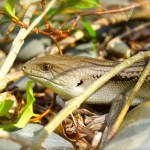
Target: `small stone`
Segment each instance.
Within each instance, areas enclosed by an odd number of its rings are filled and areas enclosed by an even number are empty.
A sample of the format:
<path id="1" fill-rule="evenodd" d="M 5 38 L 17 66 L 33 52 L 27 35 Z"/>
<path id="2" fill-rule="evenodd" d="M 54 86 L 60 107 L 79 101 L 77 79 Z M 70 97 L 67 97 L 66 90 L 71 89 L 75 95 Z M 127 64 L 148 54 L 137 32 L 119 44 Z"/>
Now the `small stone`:
<path id="1" fill-rule="evenodd" d="M 48 138 L 43 142 L 44 146 L 48 149 L 65 149 L 70 150 L 68 149 L 73 149 L 73 148 L 72 144 L 68 141 L 64 139 L 64 138 L 53 132 L 52 133 L 52 134 L 48 136 Z M 22 136 L 32 140 L 32 139 L 35 135 L 36 137 L 38 133 L 42 128 L 44 126 L 37 124 L 30 124 L 32 123 L 28 124 L 22 129 L 16 130 L 18 131 L 13 131 L 13 133 L 16 133 Z M 0 149 L 3 150 L 20 150 L 21 148 L 22 147 L 18 144 L 9 140 L 1 139 L 0 142 Z"/>

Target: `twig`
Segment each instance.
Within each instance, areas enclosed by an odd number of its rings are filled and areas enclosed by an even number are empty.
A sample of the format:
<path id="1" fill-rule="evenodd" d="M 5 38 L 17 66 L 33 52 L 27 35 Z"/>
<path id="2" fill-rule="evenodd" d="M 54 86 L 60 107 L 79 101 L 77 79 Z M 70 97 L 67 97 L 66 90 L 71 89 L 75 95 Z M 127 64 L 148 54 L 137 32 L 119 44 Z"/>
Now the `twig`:
<path id="1" fill-rule="evenodd" d="M 49 32 L 51 31 L 51 27 L 45 14 L 44 16 L 45 26 L 47 30 L 48 28 Z M 42 11 L 44 11 L 45 7 L 44 6 L 46 2 L 44 1 L 46 0 L 42 0 L 41 3 L 42 7 Z"/>
<path id="2" fill-rule="evenodd" d="M 59 42 L 59 47 L 60 45 L 62 51 L 64 49 L 71 44 L 76 42 L 78 40 L 84 37 L 84 35 L 83 31 L 79 30 L 77 31 L 71 35 L 64 39 Z M 46 50 L 49 51 L 50 49 L 50 54 L 57 54 L 55 53 L 59 52 L 58 47 L 55 46 L 57 45 L 53 45 L 51 46 Z"/>
<path id="3" fill-rule="evenodd" d="M 94 30 L 97 30 L 105 26 L 107 26 L 111 24 L 114 24 L 119 23 L 125 21 L 125 19 L 122 14 L 112 14 L 114 15 L 110 15 L 106 17 L 106 16 L 92 23 L 91 25 Z M 80 30 L 76 31 L 76 32 L 72 34 L 68 37 L 60 41 L 59 44 L 62 50 L 66 48 L 68 46 L 74 43 L 78 40 L 82 39 L 84 36 L 84 32 Z M 140 18 L 144 19 L 147 18 L 147 13 L 143 12 L 145 11 L 140 12 L 138 11 L 136 12 L 132 15 L 130 19 L 132 20 L 133 19 L 142 19 Z M 47 52 L 48 51 L 50 50 L 49 54 L 54 54 L 58 53 L 58 48 L 54 45 L 47 48 Z"/>
<path id="4" fill-rule="evenodd" d="M 9 24 L 8 28 L 3 37 L 0 41 L 0 44 L 4 43 L 8 42 L 7 43 L 12 41 L 12 39 L 9 39 L 9 35 L 13 32 L 17 24 L 12 22 L 11 24 L 10 22 L 10 26 Z M 25 7 L 21 7 L 21 12 L 19 12 L 18 17 L 18 19 L 21 19 L 24 15 L 27 9 L 26 7 L 24 8 Z"/>
<path id="5" fill-rule="evenodd" d="M 13 73 L 7 74 L 7 75 L 0 83 L 0 92 L 2 92 L 6 87 L 19 79 L 24 76 L 24 73 L 22 71 L 18 71 Z"/>
<path id="6" fill-rule="evenodd" d="M 19 144 L 24 148 L 27 148 L 30 144 L 31 146 L 32 141 L 30 140 L 28 139 L 30 138 L 26 138 L 22 136 L 15 133 L 13 133 L 5 131 L 0 131 L 0 138 L 4 139 L 8 139 L 15 142 Z"/>
<path id="7" fill-rule="evenodd" d="M 47 18 L 45 14 L 44 17 L 45 25 L 48 30 L 49 33 L 50 31 L 50 35 L 52 33 L 57 35 L 58 34 L 62 34 L 62 33 L 59 29 L 58 31 L 53 29 L 49 23 Z M 49 37 L 51 37 L 59 51 L 60 55 L 63 55 L 62 50 L 55 36 L 56 35 L 52 35 Z M 43 12 L 45 8 L 44 5 L 46 3 L 45 0 L 41 0 L 43 1 L 41 3 L 42 7 Z"/>
<path id="8" fill-rule="evenodd" d="M 8 14 L 7 15 L 4 11 L 0 10 L 0 14 L 4 16 L 6 16 L 10 19 L 12 20 L 11 21 L 15 23 L 16 24 L 17 24 L 26 29 L 30 28 L 29 27 L 28 24 L 26 24 L 23 22 L 19 20 L 17 20 L 13 18 L 12 19 Z M 56 35 L 54 34 L 59 35 L 63 34 L 62 33 L 61 29 L 58 33 L 57 31 L 57 34 L 55 32 L 54 33 L 46 32 L 35 27 L 31 30 L 33 31 L 31 32 L 40 33 L 47 36 L 54 35 Z"/>
<path id="9" fill-rule="evenodd" d="M 142 73 L 137 83 L 133 89 L 131 93 L 131 94 L 128 99 L 125 103 L 125 104 L 122 109 L 114 124 L 111 129 L 109 135 L 108 133 L 108 137 L 106 143 L 110 141 L 114 136 L 118 130 L 128 110 L 130 106 L 133 101 L 133 100 L 137 94 L 143 83 L 148 74 L 149 74 L 150 70 L 150 61 L 147 66 Z"/>
<path id="10" fill-rule="evenodd" d="M 62 32 L 61 30 L 54 30 L 49 23 L 47 18 L 45 13 L 44 17 L 45 25 L 48 30 L 51 34 L 59 35 L 63 33 Z M 44 4 L 46 3 L 45 0 L 42 0 L 41 3 L 43 12 L 45 9 Z"/>
<path id="11" fill-rule="evenodd" d="M 60 45 L 57 41 L 55 37 L 53 36 L 50 37 L 53 39 L 53 40 L 56 46 L 59 51 L 60 55 L 63 55 L 62 49 Z"/>
<path id="12" fill-rule="evenodd" d="M 21 38 L 21 40 L 24 40 L 27 36 L 32 30 L 40 21 L 46 14 L 49 10 L 54 4 L 56 0 L 51 0 L 48 4 L 47 6 L 40 16 L 35 19 L 34 21 L 29 27 L 26 32 Z"/>
<path id="13" fill-rule="evenodd" d="M 26 31 L 26 29 L 21 29 L 21 37 L 19 37 L 20 35 L 19 33 L 16 39 L 15 39 L 11 48 L 11 50 L 9 54 L 6 59 L 6 60 L 0 70 L 0 80 L 2 80 L 6 74 L 7 74 L 15 59 L 20 49 L 23 44 L 24 39 L 27 37 L 27 36 L 38 23 L 48 11 L 53 5 L 56 0 L 51 0 L 53 1 L 50 1 L 46 8 L 40 16 L 34 20 L 34 21 L 29 27 Z M 29 17 L 27 18 L 26 16 L 24 20 L 29 24 L 30 19 L 33 14 L 34 10 L 36 9 L 36 5 L 33 5 L 29 7 L 31 9 L 28 9 L 27 14 Z M 23 35 L 22 33 L 23 31 Z M 11 63 L 10 61 L 11 59 Z"/>
<path id="14" fill-rule="evenodd" d="M 145 1 L 143 2 L 129 6 L 122 8 L 110 10 L 100 11 L 95 10 L 93 11 L 82 13 L 74 16 L 70 18 L 63 23 L 59 29 L 61 29 L 69 22 L 73 20 L 75 20 L 72 24 L 72 25 L 66 32 L 73 30 L 74 28 L 78 23 L 81 18 L 81 17 L 93 15 L 99 15 L 110 14 L 122 12 L 127 11 L 134 8 L 140 7 L 145 5 L 150 4 L 150 3 L 149 1 Z"/>
<path id="15" fill-rule="evenodd" d="M 0 70 L 0 82 L 8 72 L 13 64 L 14 60 L 16 59 L 18 52 L 19 54 L 20 49 L 24 42 L 24 41 L 20 39 L 22 35 L 23 37 L 24 33 L 25 35 L 26 29 L 20 29 L 20 30 L 17 36 L 14 40 L 12 46 L 8 55 L 5 61 Z M 33 14 L 35 9 L 36 9 L 36 5 L 31 5 L 33 6 L 30 6 L 27 10 L 26 14 L 23 20 L 26 24 L 29 24 L 30 18 L 31 18 Z M 26 17 L 27 16 L 29 17 Z"/>
<path id="16" fill-rule="evenodd" d="M 34 26 L 35 28 L 32 29 L 33 32 L 40 33 L 44 35 L 50 36 L 51 35 L 62 35 L 64 33 L 68 33 L 72 31 L 78 23 L 81 18 L 81 17 L 93 15 L 99 15 L 110 14 L 122 12 L 127 11 L 134 8 L 143 6 L 147 4 L 148 4 L 150 3 L 146 1 L 141 3 L 140 3 L 129 6 L 122 8 L 117 9 L 100 11 L 96 10 L 79 14 L 72 17 L 65 21 L 58 29 L 59 30 L 55 30 L 48 24 L 47 24 L 49 29 L 52 31 L 50 33 L 48 32 L 43 31 L 39 29 Z M 12 21 L 21 26 L 27 29 L 28 29 L 28 25 L 18 20 L 12 19 Z M 76 20 L 74 21 L 73 21 L 71 26 L 70 28 L 66 30 L 62 30 L 62 28 L 69 22 L 73 20 Z M 0 14 L 5 15 L 11 19 L 9 16 L 2 11 L 0 11 Z M 48 23 L 48 21 L 46 19 L 45 14 L 42 16 L 44 17 L 46 22 Z"/>
<path id="17" fill-rule="evenodd" d="M 144 29 L 145 28 L 150 26 L 150 21 L 148 22 L 147 22 L 143 24 L 137 26 L 128 31 L 123 33 L 124 34 L 119 35 L 112 39 L 108 42 L 107 42 L 106 46 L 107 44 L 107 48 L 105 48 L 109 51 L 111 51 L 111 53 L 115 53 L 119 55 L 119 56 L 123 56 L 124 58 L 128 58 L 130 55 L 131 51 L 130 48 L 120 39 L 124 38 L 129 35 L 135 32 L 137 32 Z M 122 50 L 120 50 L 120 47 L 122 47 Z"/>
<path id="18" fill-rule="evenodd" d="M 111 40 L 113 40 L 119 38 L 120 39 L 125 37 L 133 33 L 141 30 L 149 26 L 150 26 L 150 22 L 146 22 L 146 23 L 140 25 L 134 28 L 133 29 L 126 32 L 118 36 Z"/>
<path id="19" fill-rule="evenodd" d="M 124 69 L 130 66 L 137 61 L 138 61 L 143 58 L 148 57 L 150 57 L 150 52 L 141 52 L 130 58 L 125 60 L 121 63 L 108 72 L 106 73 L 100 78 L 87 88 L 81 95 L 71 99 L 67 104 L 65 108 L 59 112 L 57 116 L 50 122 L 45 126 L 43 130 L 41 130 L 41 131 L 35 139 L 33 140 L 32 147 L 29 148 L 29 150 L 35 150 L 39 148 L 41 144 L 44 140 L 52 131 L 56 129 L 61 122 L 72 112 L 76 109 L 93 93 L 105 83 L 114 76 Z"/>

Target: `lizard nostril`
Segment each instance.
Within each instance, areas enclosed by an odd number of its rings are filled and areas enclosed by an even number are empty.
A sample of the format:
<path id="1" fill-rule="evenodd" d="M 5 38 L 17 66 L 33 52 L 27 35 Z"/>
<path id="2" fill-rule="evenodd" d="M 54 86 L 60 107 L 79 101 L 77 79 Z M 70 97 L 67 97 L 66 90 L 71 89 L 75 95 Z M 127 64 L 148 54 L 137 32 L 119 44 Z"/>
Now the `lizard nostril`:
<path id="1" fill-rule="evenodd" d="M 24 70 L 28 67 L 24 66 L 23 65 L 22 70 Z"/>

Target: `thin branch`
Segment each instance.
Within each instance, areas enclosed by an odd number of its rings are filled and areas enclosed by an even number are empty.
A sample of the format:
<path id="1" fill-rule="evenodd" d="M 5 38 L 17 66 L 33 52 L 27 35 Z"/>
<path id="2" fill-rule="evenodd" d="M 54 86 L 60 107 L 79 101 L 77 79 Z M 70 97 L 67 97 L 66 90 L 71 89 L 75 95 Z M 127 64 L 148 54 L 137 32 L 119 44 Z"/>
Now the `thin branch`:
<path id="1" fill-rule="evenodd" d="M 150 26 L 150 22 L 146 22 L 146 23 L 139 25 L 138 26 L 133 28 L 133 29 L 126 32 L 118 36 L 111 40 L 118 39 L 119 38 L 120 39 L 125 37 L 135 32 L 137 32 L 144 29 L 145 28 L 149 27 Z"/>
<path id="2" fill-rule="evenodd" d="M 6 74 L 7 74 L 11 67 L 20 49 L 23 44 L 24 40 L 27 36 L 38 23 L 48 11 L 53 5 L 56 0 L 51 0 L 53 1 L 50 1 L 46 8 L 41 15 L 37 18 L 35 20 L 29 27 L 27 30 L 23 29 L 20 30 L 21 34 L 22 35 L 18 34 L 18 35 L 16 39 L 15 39 L 11 48 L 10 52 L 7 57 L 6 60 L 0 70 L 0 80 L 2 80 Z M 27 14 L 29 17 L 27 18 L 26 16 L 24 19 L 27 23 L 28 25 L 30 20 L 30 19 L 33 14 L 34 10 L 36 9 L 36 5 L 33 5 L 29 7 L 31 9 L 28 9 Z M 22 33 L 23 31 L 23 35 Z M 10 61 L 11 59 L 11 63 Z"/>
<path id="3" fill-rule="evenodd" d="M 48 30 L 51 34 L 57 35 L 61 35 L 62 33 L 62 31 L 60 30 L 54 30 L 49 23 L 47 18 L 45 14 L 44 17 L 45 25 Z M 41 3 L 42 7 L 43 12 L 45 9 L 44 4 L 46 3 L 45 0 L 41 0 L 43 1 Z"/>
<path id="4" fill-rule="evenodd" d="M 111 14 L 122 12 L 130 10 L 136 8 L 146 5 L 150 4 L 150 3 L 149 1 L 145 1 L 140 3 L 139 3 L 129 6 L 122 8 L 110 10 L 98 11 L 99 10 L 90 11 L 76 15 L 70 18 L 63 23 L 59 29 L 62 30 L 63 27 L 69 22 L 73 20 L 75 20 L 70 28 L 71 29 L 69 29 L 65 31 L 62 32 L 66 32 L 70 31 L 69 32 L 74 29 L 74 28 L 78 23 L 81 18 L 81 17 L 94 15 L 98 15 Z"/>
<path id="5" fill-rule="evenodd" d="M 16 59 L 18 52 L 19 54 L 20 49 L 24 42 L 23 40 L 20 40 L 21 36 L 23 36 L 25 34 L 26 30 L 26 29 L 23 28 L 22 30 L 21 28 L 17 36 L 14 40 L 12 46 L 8 55 L 4 63 L 0 69 L 0 80 L 2 80 L 8 72 L 13 64 L 15 59 Z M 36 9 L 36 5 L 31 5 L 33 6 L 30 6 L 27 10 L 26 14 L 23 20 L 26 24 L 29 24 L 30 20 L 30 18 L 31 18 L 33 14 L 35 9 Z M 27 16 L 29 17 L 26 17 Z"/>
<path id="6" fill-rule="evenodd" d="M 114 124 L 111 129 L 109 135 L 108 133 L 108 137 L 106 143 L 110 141 L 114 136 L 118 130 L 128 110 L 131 105 L 131 103 L 132 103 L 134 99 L 141 87 L 144 82 L 144 81 L 149 73 L 150 71 L 150 61 L 147 66 L 142 73 L 137 83 L 133 89 L 131 93 L 131 94 L 128 99 L 125 103 L 125 104 L 122 109 Z"/>
<path id="7" fill-rule="evenodd" d="M 8 15 L 3 11 L 1 9 L 0 14 L 6 16 L 10 19 L 11 19 L 11 21 L 18 25 L 19 25 L 24 28 L 27 29 L 29 28 L 29 26 L 23 22 L 19 20 L 17 20 L 13 18 L 10 18 L 12 17 Z M 33 31 L 31 32 L 40 33 L 47 36 L 54 35 L 55 35 L 55 34 L 44 31 L 39 29 L 35 27 L 31 30 Z M 56 35 L 61 35 L 62 34 L 61 30 L 59 33 L 58 31 Z"/>
<path id="8" fill-rule="evenodd" d="M 32 32 L 39 33 L 44 34 L 42 35 L 50 36 L 51 34 L 42 30 L 39 29 L 35 27 L 32 29 Z M 18 20 L 12 19 L 13 22 L 21 26 L 26 29 L 30 28 L 29 27 L 28 25 Z"/>
<path id="9" fill-rule="evenodd" d="M 27 36 L 33 29 L 40 21 L 46 14 L 49 10 L 54 4 L 56 0 L 51 0 L 48 4 L 47 6 L 41 15 L 34 20 L 34 21 L 29 27 L 26 32 L 21 38 L 21 40 L 24 40 Z"/>
<path id="10" fill-rule="evenodd" d="M 18 71 L 16 72 L 7 74 L 5 78 L 0 82 L 0 92 L 2 92 L 5 88 L 6 90 L 6 86 L 7 87 L 11 84 L 15 82 L 19 79 L 24 76 L 24 73 L 22 71 Z"/>
<path id="11" fill-rule="evenodd" d="M 6 43 L 7 41 L 7 43 L 12 41 L 14 39 L 10 39 L 9 36 L 14 30 L 17 24 L 13 22 L 11 22 L 8 27 L 7 31 L 4 33 L 3 37 L 0 41 L 0 45 L 2 43 Z M 21 19 L 24 15 L 27 9 L 26 7 L 24 8 L 25 7 L 21 7 L 21 12 L 19 12 L 17 17 L 19 18 L 17 19 Z"/>
<path id="12" fill-rule="evenodd" d="M 64 55 L 63 54 L 60 44 L 59 44 L 54 36 L 51 36 L 51 37 L 53 40 L 55 44 L 59 51 L 60 55 Z"/>
<path id="13" fill-rule="evenodd" d="M 49 23 L 47 18 L 45 14 L 44 18 L 45 22 L 46 29 L 47 28 L 50 33 L 51 34 L 51 33 L 58 34 L 62 34 L 59 29 L 58 31 L 57 31 L 53 29 Z M 63 55 L 62 50 L 56 38 L 57 37 L 52 35 L 50 36 L 53 40 L 55 44 L 59 51 L 60 55 Z M 45 0 L 41 0 L 43 1 L 41 3 L 42 7 L 43 12 L 45 10 L 44 3 L 45 5 Z"/>
<path id="14" fill-rule="evenodd" d="M 78 23 L 81 18 L 81 17 L 93 15 L 99 15 L 110 14 L 122 12 L 127 11 L 131 9 L 143 6 L 149 4 L 150 2 L 146 1 L 141 3 L 140 3 L 129 6 L 122 8 L 117 9 L 100 11 L 96 10 L 79 14 L 72 17 L 65 21 L 58 29 L 59 30 L 54 30 L 49 24 L 48 27 L 51 31 L 50 33 L 39 29 L 34 26 L 35 27 L 30 30 L 36 33 L 40 33 L 44 35 L 50 36 L 51 35 L 62 35 L 64 33 L 68 33 L 72 31 L 76 27 Z M 24 28 L 28 29 L 30 27 L 26 24 L 25 24 L 22 22 L 18 20 L 13 19 L 2 11 L 0 11 L 0 14 L 4 15 L 10 18 L 11 19 L 13 20 L 11 21 L 23 27 Z M 70 28 L 66 30 L 62 30 L 62 28 L 69 22 L 71 21 L 74 20 L 72 23 Z M 43 13 L 41 14 L 44 19 L 46 14 L 43 15 Z M 44 20 L 47 22 L 49 21 Z"/>
<path id="15" fill-rule="evenodd" d="M 22 136 L 15 133 L 13 133 L 5 131 L 0 131 L 0 138 L 5 139 L 7 139 L 15 142 L 16 143 L 20 144 L 23 148 L 27 148 L 30 144 L 31 146 L 32 141 L 30 140 L 28 139 L 30 138 L 26 138 Z"/>
<path id="16" fill-rule="evenodd" d="M 98 20 L 97 20 L 91 24 L 91 25 L 94 30 L 98 30 L 105 26 L 106 26 L 119 23 L 125 21 L 126 21 L 122 14 L 112 14 L 114 15 L 110 15 L 106 17 L 103 17 Z M 84 35 L 83 31 L 79 30 L 77 31 L 66 38 L 60 41 L 59 44 L 62 50 L 64 49 L 70 45 L 74 43 L 78 40 L 82 39 L 84 36 Z M 134 13 L 133 14 L 130 19 L 132 20 L 133 18 L 133 20 L 138 19 L 148 19 L 147 17 L 147 13 L 146 13 L 143 11 L 137 11 Z M 58 47 L 57 49 L 56 45 L 52 45 L 54 46 L 49 46 L 47 49 L 47 53 L 54 54 L 58 53 Z"/>

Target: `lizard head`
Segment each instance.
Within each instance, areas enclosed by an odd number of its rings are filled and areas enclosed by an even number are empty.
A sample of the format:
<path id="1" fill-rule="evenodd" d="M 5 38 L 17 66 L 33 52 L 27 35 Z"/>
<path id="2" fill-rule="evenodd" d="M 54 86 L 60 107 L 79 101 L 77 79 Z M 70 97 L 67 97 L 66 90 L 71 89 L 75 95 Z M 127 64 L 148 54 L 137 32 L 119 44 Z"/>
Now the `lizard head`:
<path id="1" fill-rule="evenodd" d="M 78 57 L 78 59 L 74 56 L 65 56 L 53 55 L 50 55 L 39 58 L 35 58 L 29 61 L 23 65 L 23 70 L 26 75 L 30 78 L 40 83 L 49 88 L 58 94 L 68 99 L 78 95 L 82 93 L 82 92 L 87 86 L 84 84 L 91 84 L 88 82 L 84 80 L 89 80 L 87 75 L 90 75 L 89 71 L 90 70 L 85 68 L 89 67 L 93 64 L 88 63 L 91 61 L 86 61 L 88 58 L 82 57 Z M 89 60 L 91 60 L 91 58 L 90 57 Z"/>

